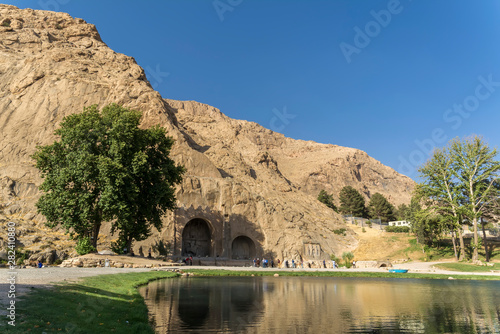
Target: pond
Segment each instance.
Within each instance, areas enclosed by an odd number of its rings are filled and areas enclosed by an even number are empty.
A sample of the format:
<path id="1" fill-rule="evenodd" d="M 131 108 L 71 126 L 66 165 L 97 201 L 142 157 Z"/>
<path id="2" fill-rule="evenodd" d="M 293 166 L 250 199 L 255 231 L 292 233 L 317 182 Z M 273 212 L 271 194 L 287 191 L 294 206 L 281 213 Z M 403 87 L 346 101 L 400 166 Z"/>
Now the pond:
<path id="1" fill-rule="evenodd" d="M 476 281 L 368 278 L 302 277 L 213 277 L 207 278 L 189 277 L 151 282 L 138 290 L 145 299 L 158 333 L 364 333 L 500 333 L 500 281 Z"/>

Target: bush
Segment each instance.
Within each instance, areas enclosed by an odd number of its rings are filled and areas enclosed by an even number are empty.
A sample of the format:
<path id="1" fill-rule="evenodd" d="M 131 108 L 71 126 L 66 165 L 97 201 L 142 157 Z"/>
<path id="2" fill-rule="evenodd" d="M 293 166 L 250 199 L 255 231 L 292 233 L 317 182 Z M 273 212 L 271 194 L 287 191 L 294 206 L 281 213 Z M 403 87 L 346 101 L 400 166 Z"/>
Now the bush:
<path id="1" fill-rule="evenodd" d="M 165 256 L 169 256 L 171 249 L 171 244 L 167 242 L 168 243 L 164 243 L 163 240 L 160 240 L 152 246 L 153 250 L 157 252 L 161 255 Z"/>
<path id="2" fill-rule="evenodd" d="M 366 232 L 366 230 L 363 226 L 362 231 L 362 232 Z"/>
<path id="3" fill-rule="evenodd" d="M 119 255 L 124 253 L 124 249 L 126 248 L 127 244 L 126 240 L 122 239 L 124 238 L 119 238 L 119 239 L 111 243 L 111 249 L 114 253 L 119 254 Z"/>
<path id="4" fill-rule="evenodd" d="M 80 255 L 84 255 L 89 253 L 96 252 L 96 248 L 93 246 L 90 240 L 90 237 L 86 237 L 79 239 L 75 248 L 75 251 Z"/>
<path id="5" fill-rule="evenodd" d="M 406 233 L 410 232 L 410 227 L 406 226 L 388 226 L 384 229 L 388 232 L 399 233 Z"/>
<path id="6" fill-rule="evenodd" d="M 336 257 L 335 254 L 331 253 L 333 254 L 330 254 L 330 258 L 331 260 L 336 262 L 337 265 L 340 265 L 341 259 Z"/>
<path id="7" fill-rule="evenodd" d="M 22 247 L 15 250 L 16 258 L 16 263 L 17 265 L 21 265 L 23 264 L 25 260 L 29 259 L 31 253 L 29 250 L 23 251 Z"/>
<path id="8" fill-rule="evenodd" d="M 333 230 L 334 233 L 338 235 L 344 235 L 345 237 L 346 233 L 344 232 L 348 231 L 344 228 L 340 228 L 340 229 Z"/>
<path id="9" fill-rule="evenodd" d="M 351 263 L 351 262 L 354 257 L 353 253 L 351 252 L 344 252 L 342 255 L 342 257 L 347 268 L 350 268 L 352 264 Z"/>

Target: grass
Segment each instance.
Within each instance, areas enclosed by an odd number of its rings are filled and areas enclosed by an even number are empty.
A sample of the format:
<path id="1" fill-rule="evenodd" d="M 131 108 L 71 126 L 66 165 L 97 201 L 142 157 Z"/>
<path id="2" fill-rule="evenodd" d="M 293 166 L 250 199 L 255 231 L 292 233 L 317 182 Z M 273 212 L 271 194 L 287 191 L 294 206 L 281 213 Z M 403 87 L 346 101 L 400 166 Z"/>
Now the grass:
<path id="1" fill-rule="evenodd" d="M 149 323 L 147 307 L 136 288 L 150 281 L 160 279 L 179 276 L 174 272 L 152 271 L 151 272 L 119 274 L 88 277 L 76 283 L 66 283 L 58 284 L 50 289 L 35 288 L 30 294 L 23 297 L 18 297 L 16 305 L 16 327 L 5 324 L 1 328 L 2 333 L 50 333 L 54 332 L 81 333 L 154 333 Z M 209 276 L 271 276 L 277 273 L 281 276 L 348 277 L 387 278 L 448 279 L 449 275 L 423 274 L 410 273 L 402 274 L 396 274 L 384 272 L 376 273 L 348 271 L 278 271 L 274 270 L 266 271 L 209 270 L 197 269 L 185 269 L 185 271 L 202 277 Z M 465 280 L 500 280 L 500 276 L 455 275 L 454 279 Z M 465 264 L 454 264 L 464 266 L 471 272 L 473 266 Z M 486 267 L 498 269 L 500 265 L 495 263 L 495 267 Z"/>
<path id="2" fill-rule="evenodd" d="M 377 278 L 396 278 L 429 279 L 448 279 L 450 275 L 409 273 L 403 274 L 384 272 L 377 272 L 333 271 L 253 271 L 211 270 L 199 269 L 186 269 L 185 271 L 196 275 L 205 277 L 214 276 L 272 276 L 277 273 L 281 276 L 302 276 L 325 277 L 354 277 Z M 500 276 L 487 276 L 465 275 L 458 275 L 453 277 L 458 280 L 500 280 Z"/>
<path id="3" fill-rule="evenodd" d="M 19 297 L 16 304 L 16 326 L 14 327 L 8 325 L 0 330 L 3 333 L 49 333 L 53 332 L 80 333 L 155 333 L 149 324 L 147 307 L 136 288 L 153 280 L 177 276 L 176 272 L 152 271 L 141 273 L 131 273 L 112 275 L 104 275 L 85 278 L 77 283 L 69 283 L 59 284 L 51 289 L 35 289 L 25 297 Z"/>
<path id="4" fill-rule="evenodd" d="M 473 264 L 461 263 L 442 263 L 444 264 L 439 264 L 435 266 L 440 269 L 441 269 L 457 271 L 462 272 L 490 272 L 490 270 L 500 270 L 500 263 L 494 263 L 494 266 L 478 266 Z"/>

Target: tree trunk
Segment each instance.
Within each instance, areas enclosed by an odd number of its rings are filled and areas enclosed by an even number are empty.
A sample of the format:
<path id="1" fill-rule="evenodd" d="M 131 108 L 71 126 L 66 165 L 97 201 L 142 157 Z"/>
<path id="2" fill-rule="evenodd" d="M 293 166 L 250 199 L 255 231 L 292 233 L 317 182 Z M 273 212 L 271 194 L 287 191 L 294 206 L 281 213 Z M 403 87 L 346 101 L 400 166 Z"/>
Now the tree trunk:
<path id="1" fill-rule="evenodd" d="M 463 238 L 463 230 L 460 226 L 458 229 L 459 238 L 460 248 L 459 262 L 460 261 L 464 261 L 465 259 L 465 246 Z"/>
<path id="2" fill-rule="evenodd" d="M 458 260 L 458 257 L 456 241 L 456 232 L 454 231 L 452 231 L 452 241 L 454 252 L 455 260 L 459 261 Z"/>
<path id="3" fill-rule="evenodd" d="M 99 232 L 101 224 L 99 223 L 94 223 L 92 230 L 91 239 L 92 245 L 97 251 L 97 245 Z"/>
<path id="4" fill-rule="evenodd" d="M 488 262 L 489 262 L 489 248 L 487 242 L 487 240 L 484 223 L 483 221 L 482 223 L 483 241 L 485 253 L 485 261 Z"/>
<path id="5" fill-rule="evenodd" d="M 132 241 L 133 238 L 132 237 L 128 237 L 127 240 L 127 250 L 130 255 L 132 252 L 132 243 L 133 239 Z"/>
<path id="6" fill-rule="evenodd" d="M 473 219 L 474 235 L 473 239 L 474 241 L 473 250 L 472 261 L 473 263 L 478 261 L 479 260 L 478 249 L 478 236 L 477 217 L 474 217 Z"/>

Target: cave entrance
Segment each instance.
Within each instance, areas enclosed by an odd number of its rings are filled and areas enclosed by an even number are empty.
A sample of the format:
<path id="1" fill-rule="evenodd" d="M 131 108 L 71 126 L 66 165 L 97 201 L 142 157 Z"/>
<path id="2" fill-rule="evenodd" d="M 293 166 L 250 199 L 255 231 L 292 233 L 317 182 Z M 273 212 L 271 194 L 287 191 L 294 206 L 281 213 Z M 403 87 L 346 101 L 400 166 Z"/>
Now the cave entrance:
<path id="1" fill-rule="evenodd" d="M 188 222 L 184 228 L 182 236 L 182 256 L 188 256 L 203 257 L 210 256 L 211 250 L 211 235 L 210 228 L 208 224 L 205 220 L 199 218 L 195 218 Z"/>
<path id="2" fill-rule="evenodd" d="M 255 245 L 252 239 L 246 236 L 238 236 L 233 240 L 232 245 L 232 259 L 250 259 L 255 257 Z"/>

